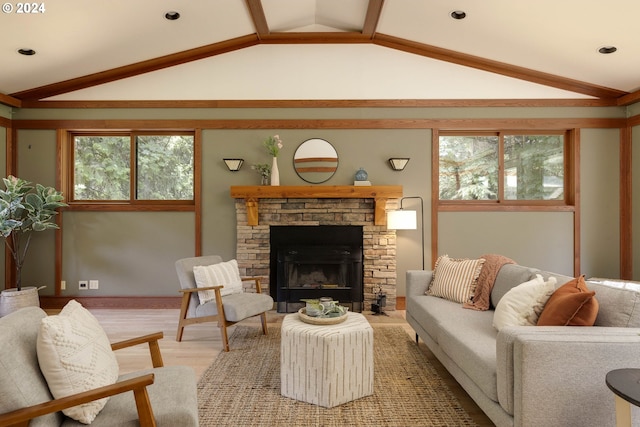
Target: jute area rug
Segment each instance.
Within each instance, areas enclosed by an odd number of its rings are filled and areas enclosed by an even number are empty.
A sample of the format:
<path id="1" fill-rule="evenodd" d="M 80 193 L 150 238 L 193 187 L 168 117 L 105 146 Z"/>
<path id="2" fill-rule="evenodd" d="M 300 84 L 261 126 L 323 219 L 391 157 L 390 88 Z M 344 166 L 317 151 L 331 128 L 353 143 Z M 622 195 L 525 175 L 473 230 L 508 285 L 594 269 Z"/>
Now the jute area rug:
<path id="1" fill-rule="evenodd" d="M 275 327 L 270 328 L 267 336 L 262 335 L 260 326 L 237 326 L 230 340 L 231 352 L 222 352 L 202 376 L 198 384 L 198 398 L 201 427 L 216 426 L 367 426 L 476 426 L 425 356 L 402 328 L 398 326 L 374 326 L 374 394 L 330 409 L 280 396 L 280 329 Z"/>

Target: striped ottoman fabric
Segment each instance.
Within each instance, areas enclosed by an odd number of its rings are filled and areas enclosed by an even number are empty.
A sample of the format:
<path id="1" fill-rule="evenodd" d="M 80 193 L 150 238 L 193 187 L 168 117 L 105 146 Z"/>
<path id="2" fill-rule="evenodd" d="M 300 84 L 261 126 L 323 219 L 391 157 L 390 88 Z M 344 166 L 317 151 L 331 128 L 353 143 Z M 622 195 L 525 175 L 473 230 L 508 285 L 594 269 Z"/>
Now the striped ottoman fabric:
<path id="1" fill-rule="evenodd" d="M 374 369 L 373 362 L 373 329 L 362 314 L 348 312 L 346 321 L 335 325 L 313 325 L 302 322 L 296 313 L 284 317 L 281 332 L 281 394 L 286 397 L 329 408 L 363 397 L 373 394 Z"/>

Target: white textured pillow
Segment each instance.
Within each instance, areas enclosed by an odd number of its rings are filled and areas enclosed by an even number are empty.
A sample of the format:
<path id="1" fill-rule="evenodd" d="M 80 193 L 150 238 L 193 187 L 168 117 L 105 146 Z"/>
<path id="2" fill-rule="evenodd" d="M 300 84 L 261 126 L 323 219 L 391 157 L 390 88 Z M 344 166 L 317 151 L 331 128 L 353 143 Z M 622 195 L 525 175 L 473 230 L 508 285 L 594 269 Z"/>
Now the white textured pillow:
<path id="1" fill-rule="evenodd" d="M 439 297 L 456 302 L 463 303 L 468 302 L 474 294 L 477 278 L 486 259 L 453 259 L 446 255 L 442 255 L 436 262 L 433 274 L 433 279 L 426 293 L 428 295 Z"/>
<path id="2" fill-rule="evenodd" d="M 107 336 L 95 317 L 75 300 L 70 300 L 59 314 L 43 318 L 37 338 L 37 354 L 40 368 L 54 397 L 59 398 L 116 383 L 119 372 L 119 367 Z M 86 424 L 91 423 L 106 404 L 108 397 L 63 410 L 63 413 L 69 417 Z"/>
<path id="3" fill-rule="evenodd" d="M 223 285 L 224 286 L 220 291 L 222 296 L 243 292 L 243 287 L 238 268 L 237 260 L 234 259 L 229 261 L 206 266 L 194 266 L 193 271 L 197 288 Z M 213 290 L 198 291 L 199 300 L 201 304 L 211 301 L 215 301 L 215 294 Z"/>
<path id="4" fill-rule="evenodd" d="M 536 326 L 538 318 L 548 300 L 555 290 L 555 286 L 557 281 L 555 277 L 551 277 L 545 282 L 541 275 L 537 274 L 535 279 L 525 282 L 509 290 L 499 301 L 495 309 L 493 321 L 493 325 L 498 331 L 507 326 Z"/>

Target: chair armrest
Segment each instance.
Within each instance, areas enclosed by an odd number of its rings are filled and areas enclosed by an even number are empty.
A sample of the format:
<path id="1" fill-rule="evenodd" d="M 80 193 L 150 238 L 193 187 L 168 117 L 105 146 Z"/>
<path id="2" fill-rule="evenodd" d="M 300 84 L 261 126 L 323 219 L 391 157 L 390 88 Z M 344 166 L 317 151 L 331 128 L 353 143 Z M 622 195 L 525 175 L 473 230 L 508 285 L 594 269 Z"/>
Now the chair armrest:
<path id="1" fill-rule="evenodd" d="M 223 288 L 222 284 L 217 286 L 205 287 L 200 287 L 184 289 L 180 289 L 179 292 L 181 292 L 185 294 L 189 294 L 194 292 L 210 290 L 222 289 Z"/>
<path id="2" fill-rule="evenodd" d="M 241 276 L 241 281 L 254 281 L 256 288 L 256 292 L 258 293 L 262 293 L 261 282 L 261 280 L 266 278 L 266 276 L 243 276 L 242 278 Z"/>
<path id="3" fill-rule="evenodd" d="M 118 342 L 112 343 L 111 346 L 113 351 L 141 344 L 148 343 L 152 364 L 154 368 L 163 367 L 163 362 L 159 346 L 158 341 L 163 338 L 163 332 L 157 332 L 155 333 Z"/>
<path id="4" fill-rule="evenodd" d="M 141 427 L 155 427 L 156 424 L 146 387 L 154 383 L 154 374 L 147 374 L 141 376 L 84 392 L 71 395 L 17 410 L 0 415 L 0 425 L 5 426 L 28 426 L 30 420 L 37 417 L 59 411 L 96 400 L 126 392 L 133 391 Z"/>

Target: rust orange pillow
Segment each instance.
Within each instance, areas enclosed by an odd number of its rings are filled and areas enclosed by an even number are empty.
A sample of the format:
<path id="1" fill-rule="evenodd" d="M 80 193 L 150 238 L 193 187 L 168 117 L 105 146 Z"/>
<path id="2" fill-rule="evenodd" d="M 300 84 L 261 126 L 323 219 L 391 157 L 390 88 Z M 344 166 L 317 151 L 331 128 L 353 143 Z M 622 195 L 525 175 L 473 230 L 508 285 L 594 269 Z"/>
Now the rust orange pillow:
<path id="1" fill-rule="evenodd" d="M 583 275 L 566 283 L 560 287 L 551 295 L 538 319 L 537 326 L 593 326 L 597 317 L 599 306 L 598 302 L 595 297 L 595 292 L 588 289 L 584 280 L 584 275 Z"/>

